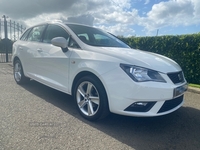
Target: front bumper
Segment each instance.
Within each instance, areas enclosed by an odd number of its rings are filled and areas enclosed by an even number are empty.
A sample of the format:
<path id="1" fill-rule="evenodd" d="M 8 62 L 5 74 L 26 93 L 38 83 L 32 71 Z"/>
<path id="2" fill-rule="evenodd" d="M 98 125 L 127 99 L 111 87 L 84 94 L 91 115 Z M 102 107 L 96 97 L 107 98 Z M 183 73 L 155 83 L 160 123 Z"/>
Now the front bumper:
<path id="1" fill-rule="evenodd" d="M 134 112 L 138 112 L 142 113 L 142 112 L 144 113 L 149 111 L 155 106 L 157 102 L 155 101 L 153 102 L 135 102 L 125 109 L 124 111 Z M 183 98 L 184 96 L 182 95 L 180 96 L 170 100 L 166 100 L 163 104 L 162 106 L 157 113 L 158 114 L 166 112 L 171 110 L 177 107 L 178 109 L 179 107 L 183 102 Z"/>
<path id="2" fill-rule="evenodd" d="M 108 97 L 109 107 L 111 112 L 118 114 L 130 116 L 158 116 L 167 114 L 172 112 L 176 110 L 182 106 L 184 101 L 184 93 L 187 89 L 187 85 L 186 81 L 176 85 L 172 82 L 166 74 L 162 74 L 162 76 L 168 83 L 154 82 L 135 82 L 122 71 L 120 69 L 116 69 L 109 73 L 103 75 L 104 85 L 106 89 Z"/>

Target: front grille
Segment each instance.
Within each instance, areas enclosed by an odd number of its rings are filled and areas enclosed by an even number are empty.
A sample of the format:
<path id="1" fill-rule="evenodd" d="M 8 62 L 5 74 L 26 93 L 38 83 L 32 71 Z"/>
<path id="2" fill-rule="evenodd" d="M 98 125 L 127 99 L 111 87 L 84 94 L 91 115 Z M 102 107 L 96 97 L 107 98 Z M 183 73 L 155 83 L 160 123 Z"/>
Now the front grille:
<path id="1" fill-rule="evenodd" d="M 159 113 L 165 112 L 170 110 L 176 107 L 182 103 L 183 101 L 183 95 L 174 99 L 165 101 L 163 105 L 158 112 Z"/>
<path id="2" fill-rule="evenodd" d="M 174 84 L 181 83 L 185 82 L 184 81 L 184 76 L 182 71 L 174 73 L 169 73 L 167 74 L 168 76 Z"/>

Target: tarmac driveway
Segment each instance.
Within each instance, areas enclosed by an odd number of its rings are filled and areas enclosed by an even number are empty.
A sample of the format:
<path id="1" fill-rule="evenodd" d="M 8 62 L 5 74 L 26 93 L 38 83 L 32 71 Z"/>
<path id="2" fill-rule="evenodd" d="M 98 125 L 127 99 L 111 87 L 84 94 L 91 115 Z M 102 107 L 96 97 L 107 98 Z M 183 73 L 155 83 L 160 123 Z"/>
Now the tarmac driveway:
<path id="1" fill-rule="evenodd" d="M 0 150 L 64 150 L 68 149 L 73 150 L 77 149 L 86 150 L 126 150 L 130 149 L 141 150 L 200 150 L 200 94 L 187 92 L 185 96 L 185 103 L 183 107 L 171 114 L 162 117 L 142 118 L 128 117 L 112 114 L 106 118 L 97 122 L 89 122 L 80 117 L 75 107 L 75 103 L 70 96 L 52 89 L 33 81 L 29 84 L 24 86 L 20 86 L 15 83 L 12 73 L 12 67 L 8 64 L 0 63 Z"/>

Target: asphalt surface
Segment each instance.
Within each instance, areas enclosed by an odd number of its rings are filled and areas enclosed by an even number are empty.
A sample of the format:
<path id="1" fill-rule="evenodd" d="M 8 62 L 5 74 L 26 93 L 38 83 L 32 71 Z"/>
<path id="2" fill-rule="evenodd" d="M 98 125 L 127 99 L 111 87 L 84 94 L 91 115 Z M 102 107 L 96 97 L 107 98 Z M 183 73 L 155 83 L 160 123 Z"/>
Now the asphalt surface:
<path id="1" fill-rule="evenodd" d="M 78 113 L 75 107 L 75 103 L 70 96 L 47 87 L 32 80 L 29 85 L 20 86 L 15 83 L 12 72 L 12 67 L 8 64 L 0 63 L 0 150 L 75 150 L 79 149 L 84 150 L 126 150 L 130 149 L 141 150 L 200 150 L 200 94 L 188 92 L 185 95 L 185 105 L 175 112 L 161 117 L 144 118 L 128 117 L 112 114 L 106 118 L 97 122 L 90 122 L 83 119 Z"/>

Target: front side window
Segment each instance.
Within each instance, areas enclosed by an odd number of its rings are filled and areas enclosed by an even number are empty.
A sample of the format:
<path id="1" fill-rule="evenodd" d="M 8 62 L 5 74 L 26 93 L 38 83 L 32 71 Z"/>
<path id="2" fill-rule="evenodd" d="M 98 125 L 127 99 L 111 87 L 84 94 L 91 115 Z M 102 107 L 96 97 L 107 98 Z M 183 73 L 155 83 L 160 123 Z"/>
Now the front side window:
<path id="1" fill-rule="evenodd" d="M 75 40 L 71 37 L 68 44 L 69 47 L 76 48 L 80 49 L 80 47 Z"/>
<path id="2" fill-rule="evenodd" d="M 109 37 L 105 36 L 101 34 L 94 34 L 94 38 L 95 38 L 97 44 L 102 45 L 108 45 L 109 43 L 110 42 L 111 42 Z"/>
<path id="3" fill-rule="evenodd" d="M 68 42 L 69 38 L 69 34 L 61 27 L 57 25 L 48 25 L 48 26 L 44 35 L 43 42 L 46 43 L 51 43 L 51 40 L 56 37 L 64 37 Z"/>
<path id="4" fill-rule="evenodd" d="M 33 41 L 40 42 L 42 37 L 43 32 L 46 26 L 47 25 L 39 25 L 41 26 L 37 26 L 33 28 L 29 34 L 27 41 L 28 40 L 29 41 Z"/>

